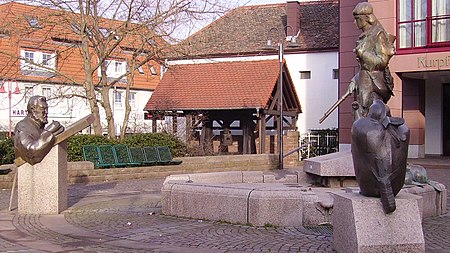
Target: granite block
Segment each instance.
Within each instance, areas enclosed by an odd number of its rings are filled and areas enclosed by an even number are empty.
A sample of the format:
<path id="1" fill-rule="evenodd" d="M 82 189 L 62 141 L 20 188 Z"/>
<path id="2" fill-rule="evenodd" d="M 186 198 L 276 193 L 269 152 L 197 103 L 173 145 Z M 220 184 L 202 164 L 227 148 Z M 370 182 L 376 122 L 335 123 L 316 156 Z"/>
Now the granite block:
<path id="1" fill-rule="evenodd" d="M 53 147 L 40 163 L 33 165 L 26 163 L 18 168 L 18 212 L 21 214 L 58 214 L 67 209 L 68 202 L 67 199 L 67 142 L 65 141 Z"/>
<path id="2" fill-rule="evenodd" d="M 332 216 L 333 226 L 333 239 L 334 249 L 338 252 L 352 253 L 355 252 L 361 253 L 384 252 L 406 252 L 413 253 L 425 252 L 425 243 L 423 235 L 418 203 L 419 196 L 405 193 L 401 193 L 397 195 L 396 200 L 397 209 L 393 212 L 389 214 L 384 213 L 381 202 L 379 198 L 374 198 L 366 197 L 356 193 L 333 193 L 334 201 L 334 207 Z"/>
<path id="3" fill-rule="evenodd" d="M 278 226 L 302 226 L 302 201 L 303 193 L 301 189 L 291 188 L 280 190 L 267 188 L 265 189 L 257 189 L 251 192 L 249 199 L 248 223 L 258 226 L 263 226 L 268 224 Z"/>
<path id="4" fill-rule="evenodd" d="M 266 183 L 274 183 L 276 182 L 275 175 L 267 174 L 265 175 L 263 175 L 263 182 Z"/>
<path id="5" fill-rule="evenodd" d="M 305 172 L 321 176 L 336 177 L 336 176 L 349 177 L 354 177 L 355 175 L 353 165 L 353 161 L 352 156 L 350 150 L 345 152 L 338 152 L 311 158 L 304 160 L 304 164 L 303 167 Z"/>
<path id="6" fill-rule="evenodd" d="M 263 172 L 261 171 L 243 171 L 242 174 L 242 183 L 263 183 Z"/>
<path id="7" fill-rule="evenodd" d="M 189 174 L 189 179 L 195 183 L 199 182 L 216 183 L 241 183 L 242 181 L 242 172 L 240 171 L 231 171 L 227 172 L 217 172 L 205 173 Z"/>
<path id="8" fill-rule="evenodd" d="M 222 220 L 234 223 L 247 224 L 247 200 L 251 189 L 233 187 L 200 185 L 183 183 L 184 184 L 174 184 L 172 188 L 171 197 L 171 211 L 172 215 L 197 219 L 218 220 Z"/>

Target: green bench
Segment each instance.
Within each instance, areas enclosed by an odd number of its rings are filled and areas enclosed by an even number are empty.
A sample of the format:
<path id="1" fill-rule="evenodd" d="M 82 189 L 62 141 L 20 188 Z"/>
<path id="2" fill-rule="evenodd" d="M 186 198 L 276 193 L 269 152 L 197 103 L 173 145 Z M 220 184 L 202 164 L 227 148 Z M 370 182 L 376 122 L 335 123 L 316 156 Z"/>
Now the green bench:
<path id="1" fill-rule="evenodd" d="M 172 155 L 170 151 L 169 147 L 165 146 L 159 146 L 157 148 L 161 164 L 162 163 L 172 165 L 178 165 L 182 163 L 182 161 L 180 160 L 173 160 Z"/>
<path id="2" fill-rule="evenodd" d="M 100 155 L 99 149 L 97 145 L 84 145 L 82 149 L 83 151 L 83 156 L 85 161 L 89 161 L 93 163 L 96 168 L 104 168 L 111 167 L 114 165 L 112 164 L 105 163 Z"/>
<path id="3" fill-rule="evenodd" d="M 155 161 L 159 165 L 178 165 L 182 163 L 182 161 L 174 160 L 173 161 L 172 156 L 169 147 L 165 146 L 160 146 L 156 147 L 152 146 L 148 146 L 143 148 L 144 153 L 148 160 Z"/>
<path id="4" fill-rule="evenodd" d="M 138 166 L 142 164 L 141 162 L 133 161 L 132 157 L 131 156 L 129 148 L 125 145 L 119 144 L 120 145 L 116 145 L 112 146 L 114 155 L 115 155 L 116 163 L 117 164 L 123 165 L 128 167 L 129 166 Z"/>
<path id="5" fill-rule="evenodd" d="M 143 150 L 143 148 L 139 147 L 129 147 L 129 149 L 132 161 L 135 162 L 142 164 L 140 165 L 150 166 L 157 165 L 157 161 L 155 160 L 148 159 Z"/>
<path id="6" fill-rule="evenodd" d="M 87 145 L 83 146 L 83 152 L 84 160 L 93 162 L 96 168 L 121 167 L 143 166 L 164 165 L 178 165 L 183 162 L 178 160 L 173 160 L 169 147 L 166 146 L 162 147 L 156 147 L 148 146 L 143 148 L 137 147 L 128 147 L 125 145 L 120 144 L 118 145 Z"/>

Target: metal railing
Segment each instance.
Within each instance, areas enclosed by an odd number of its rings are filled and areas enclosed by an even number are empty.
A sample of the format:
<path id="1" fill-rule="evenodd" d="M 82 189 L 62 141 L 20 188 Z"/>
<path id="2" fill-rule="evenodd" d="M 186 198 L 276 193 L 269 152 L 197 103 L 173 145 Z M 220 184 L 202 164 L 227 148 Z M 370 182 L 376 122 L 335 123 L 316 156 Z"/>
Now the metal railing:
<path id="1" fill-rule="evenodd" d="M 327 154 L 337 152 L 339 149 L 339 138 L 337 129 L 322 129 L 320 130 L 312 130 L 308 133 L 302 135 L 300 139 L 300 156 L 302 160 L 308 158 Z"/>

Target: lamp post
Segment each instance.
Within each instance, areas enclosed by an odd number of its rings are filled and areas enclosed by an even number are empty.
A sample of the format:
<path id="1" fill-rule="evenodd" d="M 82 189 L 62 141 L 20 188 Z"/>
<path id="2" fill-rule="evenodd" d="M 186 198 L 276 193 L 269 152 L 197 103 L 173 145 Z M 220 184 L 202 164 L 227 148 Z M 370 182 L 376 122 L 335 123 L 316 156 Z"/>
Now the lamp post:
<path id="1" fill-rule="evenodd" d="M 20 94 L 20 91 L 17 82 L 15 82 L 16 84 L 14 92 L 10 91 L 12 90 L 12 81 L 7 81 L 8 85 L 8 91 L 5 91 L 5 82 L 3 79 L 1 85 L 0 89 L 0 93 L 8 93 L 8 98 L 9 106 L 8 104 L 9 116 L 9 136 L 11 139 L 12 135 L 12 122 L 11 118 L 12 100 L 12 94 Z"/>
<path id="2" fill-rule="evenodd" d="M 278 82 L 279 94 L 279 110 L 278 133 L 279 169 L 283 169 L 283 119 L 284 121 L 283 108 L 284 104 L 283 103 L 283 66 L 285 45 L 290 48 L 298 47 L 296 40 L 298 35 L 287 36 L 285 32 L 289 27 L 293 33 L 293 28 L 289 26 L 285 26 L 281 31 L 275 27 L 270 29 L 268 33 L 268 38 L 271 33 L 276 32 L 278 35 L 278 40 L 276 49 L 272 44 L 272 40 L 268 39 L 266 46 L 262 49 L 267 50 L 272 50 L 277 49 L 278 53 L 279 65 L 279 78 Z"/>

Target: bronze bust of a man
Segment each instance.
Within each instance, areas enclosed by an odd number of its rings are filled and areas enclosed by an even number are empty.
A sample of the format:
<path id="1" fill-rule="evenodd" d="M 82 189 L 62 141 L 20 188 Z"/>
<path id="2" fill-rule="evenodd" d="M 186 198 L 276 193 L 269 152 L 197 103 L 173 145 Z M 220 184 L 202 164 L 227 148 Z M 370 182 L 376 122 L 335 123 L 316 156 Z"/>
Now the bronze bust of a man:
<path id="1" fill-rule="evenodd" d="M 32 165 L 41 162 L 44 157 L 46 156 L 53 146 L 55 142 L 55 136 L 64 131 L 64 127 L 58 122 L 54 121 L 46 127 L 45 126 L 48 122 L 47 116 L 48 114 L 48 105 L 45 97 L 41 96 L 33 96 L 28 100 L 27 109 L 28 113 L 26 117 L 17 124 L 14 131 L 14 144 L 16 157 L 20 157 L 25 161 Z"/>

